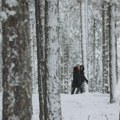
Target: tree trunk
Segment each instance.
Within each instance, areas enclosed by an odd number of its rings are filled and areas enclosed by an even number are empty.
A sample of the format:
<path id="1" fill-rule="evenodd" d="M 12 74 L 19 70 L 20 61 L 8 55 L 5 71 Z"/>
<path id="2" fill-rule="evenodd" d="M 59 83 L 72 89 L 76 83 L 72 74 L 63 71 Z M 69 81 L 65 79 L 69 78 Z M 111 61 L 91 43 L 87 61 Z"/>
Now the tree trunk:
<path id="1" fill-rule="evenodd" d="M 92 87 L 92 91 L 95 92 L 96 92 L 96 87 L 97 83 L 96 85 L 97 79 L 95 78 L 96 72 L 96 21 L 94 17 L 93 22 L 93 53 L 92 51 L 93 55 L 93 61 L 92 59 L 93 63 L 92 61 L 93 65 L 93 77 L 92 82 L 93 80 L 92 84 L 93 83 Z"/>
<path id="2" fill-rule="evenodd" d="M 110 103 L 116 102 L 115 101 L 114 96 L 115 90 L 117 79 L 116 75 L 117 77 L 116 68 L 116 61 L 117 57 L 116 59 L 116 52 L 117 54 L 116 49 L 115 34 L 114 30 L 115 32 L 115 18 L 114 20 L 113 15 L 115 11 L 115 5 L 109 5 L 109 9 L 110 21 L 110 49 L 109 47 L 110 51 L 109 54 L 110 58 L 109 67 L 110 65 L 110 70 L 109 74 L 110 80 Z"/>
<path id="3" fill-rule="evenodd" d="M 82 65 L 84 63 L 83 60 L 83 32 L 82 28 L 83 30 L 82 21 L 83 23 L 82 18 L 82 2 L 80 1 L 79 0 L 80 4 L 80 35 L 81 33 L 80 37 L 81 49 L 81 57 L 82 55 L 81 60 Z"/>
<path id="4" fill-rule="evenodd" d="M 87 76 L 87 53 L 86 48 L 87 34 L 87 30 L 86 26 L 87 28 L 86 22 L 87 24 L 86 20 L 87 22 L 86 18 L 87 20 L 87 15 L 86 6 L 87 2 L 86 1 L 88 0 L 86 0 L 82 2 L 82 26 L 83 24 L 82 29 L 82 37 L 83 51 L 83 62 L 85 69 L 85 73 Z"/>
<path id="5" fill-rule="evenodd" d="M 82 2 L 82 7 L 81 5 L 82 9 L 82 37 L 83 51 L 82 49 L 83 53 L 82 51 L 83 56 L 82 54 L 83 58 L 83 64 L 85 68 L 85 75 L 87 78 L 87 73 L 88 75 L 87 70 L 87 48 L 86 48 L 88 36 L 87 35 L 87 31 L 88 33 L 87 28 L 87 0 L 83 1 Z M 88 89 L 86 85 L 85 87 L 85 91 L 88 91 Z"/>
<path id="6" fill-rule="evenodd" d="M 46 101 L 45 99 L 46 111 L 46 120 L 59 120 L 63 119 L 61 117 L 60 98 L 60 93 L 58 85 L 59 85 L 58 74 L 58 59 L 59 54 L 58 31 L 58 11 L 59 0 L 45 0 L 45 46 L 46 44 L 45 49 L 46 66 L 45 64 L 46 72 L 46 89 L 45 93 Z M 52 22 L 53 20 L 54 22 L 54 23 Z"/>
<path id="7" fill-rule="evenodd" d="M 31 35 L 30 33 L 31 45 L 31 53 L 32 61 L 31 60 L 32 67 L 32 92 L 34 93 L 38 92 L 38 86 L 37 82 L 38 84 L 37 75 L 37 51 L 36 36 L 36 26 L 35 11 L 35 1 L 33 0 L 29 0 L 29 12 L 30 26 L 30 31 Z"/>
<path id="8" fill-rule="evenodd" d="M 0 91 L 2 91 L 2 22 L 0 20 Z M 0 12 L 2 9 L 2 0 L 0 0 Z"/>
<path id="9" fill-rule="evenodd" d="M 31 60 L 30 51 L 30 43 L 31 43 L 29 35 L 29 20 L 28 22 L 29 17 L 28 4 L 27 0 L 25 0 L 15 1 L 14 5 L 10 4 L 7 0 L 2 0 L 3 7 L 3 11 L 8 12 L 8 16 L 7 20 L 3 22 L 3 53 L 2 51 L 3 59 L 3 120 L 12 120 L 10 119 L 19 120 L 31 120 L 32 113 L 32 109 L 31 90 L 31 68 L 30 64 Z"/>
<path id="10" fill-rule="evenodd" d="M 39 102 L 40 113 L 39 116 L 40 120 L 46 120 L 45 117 L 46 114 L 45 111 L 46 113 L 45 98 L 46 100 L 45 96 L 46 98 L 45 93 L 45 73 L 46 75 L 45 66 L 45 38 L 44 33 L 45 35 L 44 28 L 44 15 L 45 17 L 44 9 L 45 1 L 43 0 L 35 0 L 35 6 L 36 22 L 36 31 L 37 47 L 37 52 L 38 68 L 38 84 L 39 100 L 40 104 Z"/>
<path id="11" fill-rule="evenodd" d="M 110 40 L 109 35 L 110 23 L 109 18 L 110 20 L 108 10 L 108 3 L 103 3 L 102 8 L 103 9 L 102 12 L 102 33 L 103 31 L 102 40 L 103 38 L 102 45 L 102 64 L 103 78 L 103 93 L 105 93 L 105 86 L 108 86 L 109 82 L 109 38 Z"/>
<path id="12" fill-rule="evenodd" d="M 36 26 L 37 44 L 38 68 L 38 80 L 39 92 L 40 110 L 40 120 L 61 120 L 61 116 L 60 99 L 59 82 L 58 78 L 58 74 L 59 70 L 58 71 L 59 65 L 59 46 L 58 39 L 59 41 L 58 34 L 59 34 L 58 27 L 58 15 L 59 11 L 58 8 L 59 0 L 52 0 L 54 1 L 48 0 L 37 0 L 35 1 L 36 9 Z"/>

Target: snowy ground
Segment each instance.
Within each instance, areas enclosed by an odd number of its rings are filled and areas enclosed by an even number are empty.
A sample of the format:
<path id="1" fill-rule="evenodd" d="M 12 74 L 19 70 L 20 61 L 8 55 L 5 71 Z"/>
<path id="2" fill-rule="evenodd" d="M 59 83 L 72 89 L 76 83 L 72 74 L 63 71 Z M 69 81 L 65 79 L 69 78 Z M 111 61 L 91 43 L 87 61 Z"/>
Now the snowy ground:
<path id="1" fill-rule="evenodd" d="M 32 120 L 39 120 L 39 101 L 38 94 L 33 94 L 32 98 L 33 106 L 33 113 Z"/>
<path id="2" fill-rule="evenodd" d="M 117 103 L 113 104 L 110 104 L 109 101 L 109 97 L 108 95 L 104 95 L 99 93 L 87 93 L 85 94 L 69 95 L 64 95 L 66 94 L 61 95 L 62 103 L 62 108 L 63 120 L 118 120 L 119 112 L 118 105 Z"/>
<path id="3" fill-rule="evenodd" d="M 118 103 L 110 104 L 109 101 L 109 95 L 105 95 L 98 93 L 85 93 L 87 94 L 70 95 L 66 94 L 62 94 L 61 96 L 61 100 L 62 112 L 63 120 L 120 120 L 118 119 L 119 113 Z M 39 107 L 38 96 L 39 95 L 35 94 L 33 96 L 33 114 L 33 120 L 39 120 Z M 2 112 L 1 110 L 2 108 L 2 95 L 0 92 L 0 120 L 2 120 L 1 116 Z"/>
<path id="4" fill-rule="evenodd" d="M 2 93 L 0 91 L 0 120 L 2 120 Z"/>

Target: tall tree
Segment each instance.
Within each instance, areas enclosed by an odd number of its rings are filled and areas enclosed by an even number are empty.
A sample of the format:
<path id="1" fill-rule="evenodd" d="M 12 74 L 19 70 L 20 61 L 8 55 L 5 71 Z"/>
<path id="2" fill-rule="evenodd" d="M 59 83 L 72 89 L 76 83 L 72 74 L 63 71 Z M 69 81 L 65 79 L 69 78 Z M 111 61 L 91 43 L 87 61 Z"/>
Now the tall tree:
<path id="1" fill-rule="evenodd" d="M 103 2 L 102 7 L 102 33 L 103 33 L 102 37 L 103 35 L 102 40 L 103 40 L 102 45 L 102 61 L 103 71 L 102 69 L 103 73 L 103 93 L 105 92 L 105 88 L 106 84 L 108 87 L 109 81 L 109 41 L 110 37 L 109 39 L 110 30 L 109 32 L 110 28 L 110 19 L 111 19 L 109 15 L 109 9 L 108 11 L 109 3 L 105 2 Z"/>
<path id="2" fill-rule="evenodd" d="M 102 16 L 103 20 L 103 87 L 106 87 L 106 84 L 110 84 L 110 101 L 111 103 L 115 101 L 114 98 L 115 87 L 116 85 L 117 80 L 116 63 L 117 56 L 116 55 L 117 51 L 116 53 L 116 38 L 114 30 L 115 32 L 115 15 L 114 17 L 115 10 L 115 6 L 116 8 L 114 1 L 109 1 L 109 2 L 104 1 L 103 4 L 103 18 Z M 105 88 L 104 91 L 105 93 Z M 107 86 L 108 88 L 108 85 Z"/>
<path id="3" fill-rule="evenodd" d="M 2 51 L 1 53 L 2 49 L 2 23 L 0 19 L 0 92 L 2 89 Z M 0 0 L 0 11 L 2 11 L 2 0 Z"/>
<path id="4" fill-rule="evenodd" d="M 116 36 L 114 30 L 115 32 L 115 20 L 114 15 L 116 7 L 117 6 L 113 3 L 111 4 L 109 4 L 110 19 L 110 50 L 109 55 L 110 59 L 109 57 L 110 63 L 109 61 L 110 70 L 109 74 L 110 80 L 110 101 L 111 103 L 115 101 L 114 97 L 116 84 L 117 80 L 117 76 L 116 65 L 116 58 L 117 60 L 116 52 L 117 54 L 116 47 Z"/>
<path id="5" fill-rule="evenodd" d="M 80 36 L 81 48 L 81 57 L 82 55 L 81 60 L 83 65 L 83 41 L 82 43 L 83 39 L 82 41 L 83 37 L 83 35 L 82 24 L 83 20 L 82 22 L 82 1 L 78 1 L 80 2 Z"/>
<path id="6" fill-rule="evenodd" d="M 82 52 L 80 52 L 84 55 L 82 55 L 83 59 L 82 57 L 83 60 L 82 61 L 85 68 L 85 73 L 87 77 L 88 72 L 87 74 L 87 48 L 86 48 L 88 37 L 87 23 L 88 18 L 86 17 L 88 17 L 87 14 L 88 10 L 87 12 L 88 1 L 86 0 L 84 2 L 83 0 L 81 5 L 82 15 L 82 29 L 81 27 L 82 31 L 82 36 L 81 41 L 82 39 L 81 43 L 82 42 L 81 44 L 83 44 L 82 47 Z M 88 89 L 86 86 L 86 91 L 88 91 Z"/>
<path id="7" fill-rule="evenodd" d="M 61 120 L 61 114 L 60 99 L 59 82 L 58 78 L 58 74 L 59 52 L 59 46 L 58 39 L 59 41 L 58 35 L 59 31 L 58 26 L 58 17 L 59 9 L 58 11 L 59 5 L 59 0 L 45 0 L 45 46 L 45 50 L 46 66 L 45 64 L 46 72 L 46 88 L 45 95 L 46 99 L 45 103 L 47 106 L 47 114 L 46 118 L 49 120 L 53 119 L 57 120 Z"/>
<path id="8" fill-rule="evenodd" d="M 88 34 L 87 21 L 88 20 L 87 16 L 88 18 L 87 13 L 88 11 L 87 10 L 88 4 L 88 0 L 86 0 L 82 3 L 83 5 L 83 14 L 82 12 L 83 18 L 83 57 L 85 69 L 85 73 L 87 77 L 87 47 L 86 44 L 87 46 Z M 85 14 L 84 15 L 84 13 L 85 13 Z"/>
<path id="9" fill-rule="evenodd" d="M 37 0 L 35 1 L 36 9 L 36 26 L 37 40 L 38 58 L 38 78 L 39 92 L 40 110 L 40 119 L 43 120 L 61 120 L 61 116 L 60 99 L 59 83 L 58 76 L 59 51 L 58 34 L 59 33 L 58 28 L 58 15 L 59 11 L 58 8 L 59 4 L 59 0 Z"/>
<path id="10" fill-rule="evenodd" d="M 3 37 L 3 50 L 2 54 L 3 58 L 3 104 L 3 120 L 17 119 L 22 120 L 31 120 L 32 113 L 32 109 L 31 90 L 31 68 L 30 63 L 31 65 L 30 54 L 30 44 L 31 42 L 29 38 L 29 18 L 28 13 L 29 15 L 28 6 L 28 0 L 13 0 L 15 1 L 2 0 L 3 8 L 3 10 L 8 18 L 4 21 L 3 22 L 3 33 L 2 31 Z"/>
<path id="11" fill-rule="evenodd" d="M 93 47 L 93 52 L 91 53 L 93 53 L 92 57 L 93 55 L 92 60 L 92 68 L 93 66 L 92 70 L 93 74 L 92 85 L 92 91 L 95 92 L 96 90 L 96 85 L 97 79 L 95 78 L 96 72 L 96 20 L 97 19 L 93 18 L 93 45 L 92 49 Z"/>
<path id="12" fill-rule="evenodd" d="M 44 33 L 45 35 L 44 26 L 44 22 L 45 12 L 44 14 L 45 10 L 44 12 L 45 1 L 43 0 L 35 0 L 35 7 L 36 23 L 36 31 L 37 47 L 37 52 L 38 68 L 38 85 L 39 99 L 40 105 L 39 103 L 40 107 L 39 105 L 40 110 L 40 114 L 39 116 L 40 120 L 46 120 L 46 110 L 47 110 L 45 102 L 46 98 L 45 94 L 46 88 L 46 78 L 45 73 L 46 75 L 45 64 L 46 64 L 45 61 L 46 60 L 45 57 L 45 37 Z"/>
<path id="13" fill-rule="evenodd" d="M 30 21 L 30 31 L 31 35 L 30 33 L 31 45 L 31 53 L 32 61 L 31 59 L 32 69 L 32 89 L 33 93 L 38 92 L 38 86 L 37 82 L 38 84 L 37 75 L 38 75 L 37 72 L 37 51 L 36 36 L 36 26 L 35 11 L 35 1 L 33 0 L 29 0 L 29 12 L 30 16 L 29 14 L 30 18 L 29 17 Z"/>

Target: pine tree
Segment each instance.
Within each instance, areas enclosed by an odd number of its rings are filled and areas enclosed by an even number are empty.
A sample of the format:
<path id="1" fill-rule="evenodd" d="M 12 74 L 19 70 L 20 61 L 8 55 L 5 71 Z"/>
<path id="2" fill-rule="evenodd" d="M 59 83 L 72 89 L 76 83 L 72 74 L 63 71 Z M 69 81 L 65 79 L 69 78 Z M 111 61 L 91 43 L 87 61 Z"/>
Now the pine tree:
<path id="1" fill-rule="evenodd" d="M 105 86 L 108 86 L 109 84 L 109 38 L 110 40 L 109 35 L 110 32 L 109 31 L 110 24 L 110 20 L 109 22 L 110 18 L 108 8 L 109 4 L 107 2 L 103 2 L 102 9 L 102 33 L 103 33 L 102 37 L 103 35 L 102 40 L 103 40 L 102 45 L 102 59 L 103 73 L 103 94 L 105 91 Z"/>
<path id="2" fill-rule="evenodd" d="M 46 99 L 45 103 L 47 107 L 47 114 L 46 118 L 49 120 L 61 120 L 61 116 L 60 99 L 59 83 L 58 76 L 58 60 L 59 54 L 58 31 L 58 16 L 59 0 L 52 0 L 54 1 L 49 0 L 45 0 L 45 45 L 46 43 L 45 49 L 46 53 L 45 51 L 46 65 L 45 64 L 46 72 L 46 88 L 45 95 Z M 54 21 L 54 23 L 51 22 Z"/>
<path id="3" fill-rule="evenodd" d="M 38 80 L 39 92 L 40 110 L 40 119 L 43 120 L 61 120 L 61 116 L 60 99 L 59 83 L 58 76 L 59 50 L 59 46 L 58 39 L 59 41 L 58 35 L 59 31 L 58 30 L 58 17 L 59 9 L 58 11 L 59 0 L 37 0 L 35 1 L 36 17 L 36 31 L 37 39 L 37 43 L 38 67 Z"/>
<path id="4" fill-rule="evenodd" d="M 2 0 L 3 7 L 3 11 L 9 16 L 7 16 L 8 18 L 4 21 L 3 22 L 3 33 L 2 31 L 3 37 L 3 50 L 2 54 L 3 60 L 3 70 L 2 68 L 3 74 L 3 120 L 8 120 L 12 119 L 21 120 L 31 120 L 32 113 L 32 109 L 31 90 L 31 68 L 30 63 L 31 65 L 30 52 L 30 43 L 31 43 L 29 34 L 29 18 L 28 13 L 29 15 L 28 6 L 28 1 L 26 0 L 14 1 L 14 3 L 7 0 Z"/>
<path id="5" fill-rule="evenodd" d="M 117 79 L 116 64 L 116 58 L 117 60 L 116 56 L 117 58 L 116 53 L 117 53 L 116 48 L 116 36 L 114 30 L 115 32 L 115 20 L 114 16 L 115 10 L 116 5 L 114 4 L 110 5 L 109 3 L 109 7 L 110 21 L 110 50 L 109 55 L 110 59 L 109 57 L 110 63 L 109 61 L 110 70 L 109 74 L 110 80 L 110 101 L 111 103 L 115 101 L 114 97 L 116 84 L 117 83 Z"/>
<path id="6" fill-rule="evenodd" d="M 2 89 L 2 53 L 1 55 L 2 51 L 2 22 L 0 20 L 0 92 Z M 2 10 L 2 1 L 0 0 L 0 10 Z"/>
<path id="7" fill-rule="evenodd" d="M 43 0 L 35 0 L 35 7 L 36 23 L 36 31 L 37 47 L 37 53 L 38 69 L 38 87 L 39 97 L 39 101 L 40 105 L 39 103 L 40 112 L 39 119 L 42 120 L 46 120 L 46 113 L 45 113 L 47 109 L 45 105 L 45 98 L 46 100 L 45 96 L 46 98 L 45 94 L 46 88 L 45 90 L 46 86 L 46 78 L 45 73 L 46 75 L 45 64 L 45 59 L 46 61 L 45 56 L 45 37 L 44 33 L 45 35 L 44 28 L 44 9 L 45 1 Z"/>
<path id="8" fill-rule="evenodd" d="M 31 59 L 32 69 L 32 89 L 33 93 L 39 92 L 38 91 L 38 85 L 37 74 L 38 76 L 37 71 L 37 51 L 36 36 L 36 26 L 35 11 L 35 1 L 33 0 L 29 0 L 29 12 L 30 26 L 30 31 L 31 35 L 30 33 L 31 45 L 31 53 L 32 61 Z"/>

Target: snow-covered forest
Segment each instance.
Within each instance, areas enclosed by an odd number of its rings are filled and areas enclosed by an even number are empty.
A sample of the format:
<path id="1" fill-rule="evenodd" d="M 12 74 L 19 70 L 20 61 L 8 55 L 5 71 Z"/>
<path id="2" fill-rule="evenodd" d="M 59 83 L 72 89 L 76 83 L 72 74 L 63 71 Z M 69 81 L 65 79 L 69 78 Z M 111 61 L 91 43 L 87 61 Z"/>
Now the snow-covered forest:
<path id="1" fill-rule="evenodd" d="M 119 54 L 120 46 L 120 0 L 0 0 L 0 120 L 120 120 L 120 52 Z M 75 94 L 71 95 L 72 88 L 72 84 L 74 77 L 73 68 L 79 64 L 84 66 L 84 73 L 89 83 L 84 82 L 83 93 Z"/>

